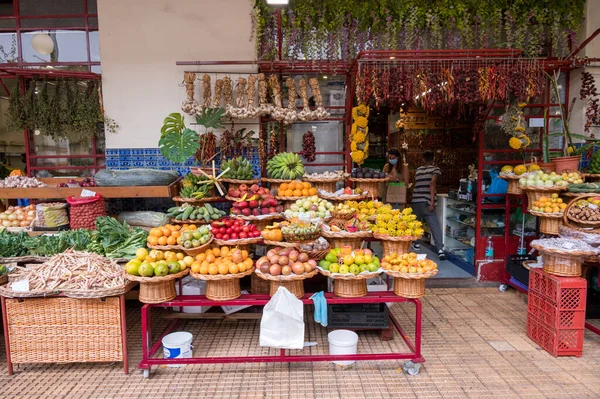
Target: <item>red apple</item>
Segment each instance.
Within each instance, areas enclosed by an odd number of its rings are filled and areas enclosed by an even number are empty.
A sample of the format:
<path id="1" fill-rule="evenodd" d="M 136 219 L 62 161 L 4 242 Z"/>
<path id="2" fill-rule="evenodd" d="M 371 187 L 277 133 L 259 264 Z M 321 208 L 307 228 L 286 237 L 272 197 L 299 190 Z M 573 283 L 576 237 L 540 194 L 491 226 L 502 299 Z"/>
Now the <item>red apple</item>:
<path id="1" fill-rule="evenodd" d="M 245 227 L 242 227 L 242 231 L 246 233 L 252 230 L 251 227 L 247 226 L 243 226 Z M 255 225 L 251 225 L 249 226 L 253 226 Z"/>
<path id="2" fill-rule="evenodd" d="M 239 215 L 241 214 L 241 210 L 238 208 L 232 208 L 230 212 L 233 216 Z"/>
<path id="3" fill-rule="evenodd" d="M 254 208 L 253 210 L 252 208 L 252 215 L 255 216 L 260 216 L 261 214 L 260 210 L 258 208 Z"/>
<path id="4" fill-rule="evenodd" d="M 231 194 L 229 195 L 232 197 L 236 198 L 240 198 L 241 196 L 240 190 L 238 188 L 237 190 L 233 190 Z"/>
<path id="5" fill-rule="evenodd" d="M 272 213 L 270 214 L 276 213 L 276 208 L 272 206 L 269 208 L 269 213 Z"/>
<path id="6" fill-rule="evenodd" d="M 236 232 L 232 233 L 230 237 L 232 240 L 236 240 L 240 238 L 238 234 L 239 233 L 234 233 Z"/>
<path id="7" fill-rule="evenodd" d="M 248 238 L 248 233 L 246 232 L 241 232 L 240 231 L 239 236 L 240 239 L 244 239 Z"/>
<path id="8" fill-rule="evenodd" d="M 239 208 L 243 209 L 248 207 L 249 205 L 250 204 L 246 201 L 241 201 L 237 203 Z"/>
<path id="9" fill-rule="evenodd" d="M 269 213 L 269 209 L 267 208 L 261 208 L 261 214 L 264 215 L 268 215 Z"/>
<path id="10" fill-rule="evenodd" d="M 284 207 L 282 205 L 278 205 L 275 207 L 276 211 L 276 212 L 280 213 L 284 211 Z"/>
<path id="11" fill-rule="evenodd" d="M 251 214 L 251 210 L 249 208 L 246 208 L 242 209 L 242 215 L 246 216 L 250 216 Z"/>
<path id="12" fill-rule="evenodd" d="M 228 234 L 224 234 L 223 236 L 222 234 L 222 240 L 226 241 L 230 239 L 230 236 Z"/>
<path id="13" fill-rule="evenodd" d="M 255 192 L 259 190 L 260 188 L 257 184 L 253 184 L 250 188 L 250 190 Z"/>
<path id="14" fill-rule="evenodd" d="M 215 233 L 215 238 L 219 240 L 222 240 L 223 235 L 220 233 Z"/>
<path id="15" fill-rule="evenodd" d="M 250 200 L 248 204 L 250 208 L 257 208 L 259 206 L 258 201 L 254 200 Z"/>

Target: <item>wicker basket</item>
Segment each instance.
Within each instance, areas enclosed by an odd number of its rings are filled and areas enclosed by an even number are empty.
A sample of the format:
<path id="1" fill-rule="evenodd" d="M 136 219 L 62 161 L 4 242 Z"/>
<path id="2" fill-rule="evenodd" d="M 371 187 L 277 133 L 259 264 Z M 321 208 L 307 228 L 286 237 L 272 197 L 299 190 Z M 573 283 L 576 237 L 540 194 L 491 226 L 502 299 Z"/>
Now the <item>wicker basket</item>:
<path id="1" fill-rule="evenodd" d="M 331 178 L 316 178 L 304 177 L 303 180 L 311 183 L 313 187 L 317 189 L 317 190 L 321 190 L 329 192 L 336 192 L 336 182 L 345 180 L 344 176 L 340 175 L 339 177 Z"/>
<path id="2" fill-rule="evenodd" d="M 323 199 L 333 202 L 334 201 L 361 201 L 367 199 L 369 196 L 366 194 L 339 195 L 337 195 L 332 192 L 327 192 L 319 191 L 318 196 Z"/>
<path id="3" fill-rule="evenodd" d="M 221 182 L 227 183 L 229 189 L 238 189 L 240 185 L 245 184 L 248 186 L 259 183 L 260 181 L 259 179 L 243 180 L 231 179 L 225 178 L 220 179 Z"/>
<path id="4" fill-rule="evenodd" d="M 600 174 L 596 174 L 584 173 L 582 176 L 584 177 L 586 181 L 592 182 L 596 182 L 600 181 Z"/>
<path id="5" fill-rule="evenodd" d="M 152 249 L 163 251 L 181 251 L 182 247 L 179 245 L 163 245 L 165 246 L 157 245 L 151 245 L 147 243 L 146 242 L 146 247 Z"/>
<path id="6" fill-rule="evenodd" d="M 402 254 L 410 252 L 410 246 L 412 242 L 419 239 L 421 237 L 393 237 L 374 233 L 373 236 L 376 239 L 382 241 L 383 252 L 383 256 L 389 255 L 394 253 L 398 254 Z"/>
<path id="7" fill-rule="evenodd" d="M 270 282 L 270 288 L 269 292 L 270 296 L 273 296 L 277 290 L 279 286 L 284 286 L 298 298 L 304 297 L 304 291 L 303 280 L 314 277 L 318 273 L 318 269 L 302 275 L 295 275 L 293 274 L 285 276 L 274 276 L 262 273 L 257 268 L 254 273 L 260 278 Z"/>
<path id="8" fill-rule="evenodd" d="M 553 235 L 559 235 L 559 229 L 562 224 L 563 214 L 551 214 L 533 211 L 529 211 L 531 215 L 535 216 L 540 218 L 540 232 L 544 234 Z"/>
<path id="9" fill-rule="evenodd" d="M 257 276 L 256 273 L 252 273 L 254 274 L 251 274 L 251 282 L 250 293 L 253 294 L 269 294 L 270 292 L 270 281 L 266 280 L 263 279 Z"/>
<path id="10" fill-rule="evenodd" d="M 340 248 L 343 246 L 350 246 L 353 248 L 358 248 L 363 240 L 372 236 L 372 232 L 358 232 L 352 233 L 345 231 L 336 232 L 326 231 L 321 231 L 321 236 L 327 239 L 330 244 L 332 248 Z"/>
<path id="11" fill-rule="evenodd" d="M 394 277 L 394 293 L 398 296 L 406 298 L 419 298 L 425 296 L 425 279 L 435 276 L 438 272 L 438 268 L 422 274 L 415 274 L 405 273 L 387 270 L 383 272 L 393 277 Z"/>
<path id="12" fill-rule="evenodd" d="M 283 220 L 284 216 L 281 214 L 275 214 L 267 216 L 261 218 L 254 216 L 248 216 L 236 215 L 231 217 L 234 219 L 240 219 L 245 221 L 252 222 L 257 228 L 260 231 L 264 230 L 270 224 L 275 221 Z"/>
<path id="13" fill-rule="evenodd" d="M 338 212 L 334 210 L 330 210 L 331 215 L 333 219 L 333 220 L 337 219 L 345 221 L 352 219 L 355 215 L 356 212 L 347 213 L 339 212 Z"/>
<path id="14" fill-rule="evenodd" d="M 546 254 L 542 254 L 543 271 L 549 274 L 568 277 L 581 276 L 583 259 L 582 257 L 563 256 Z"/>
<path id="15" fill-rule="evenodd" d="M 11 356 L 11 362 L 16 364 L 35 363 L 111 362 L 120 362 L 124 360 L 122 333 L 120 297 L 112 297 L 101 299 L 75 299 L 60 297 L 50 298 L 6 299 L 6 314 Z"/>
<path id="16" fill-rule="evenodd" d="M 516 195 L 522 195 L 523 191 L 519 183 L 520 177 L 514 176 L 504 176 L 500 175 L 499 177 L 507 181 L 508 183 L 507 193 L 509 194 Z"/>
<path id="17" fill-rule="evenodd" d="M 190 220 L 192 219 L 184 220 L 178 220 L 174 218 L 170 218 L 170 222 L 173 224 L 181 224 L 183 225 L 188 224 L 188 225 L 192 224 L 197 226 L 206 225 L 207 225 L 214 221 L 214 220 L 209 221 L 211 222 L 207 222 L 203 219 L 198 219 Z"/>
<path id="18" fill-rule="evenodd" d="M 567 188 L 554 186 L 552 187 L 521 187 L 522 191 L 525 192 L 528 198 L 528 204 L 532 204 L 536 201 L 538 201 L 541 197 L 550 195 L 556 193 L 558 194 Z"/>
<path id="19" fill-rule="evenodd" d="M 214 239 L 214 236 L 210 236 L 212 237 L 204 244 L 198 247 L 192 248 L 185 248 L 181 246 L 178 248 L 183 251 L 187 254 L 187 255 L 196 257 L 194 256 L 198 255 L 203 252 L 210 246 Z"/>
<path id="20" fill-rule="evenodd" d="M 579 195 L 569 202 L 567 206 L 564 211 L 564 221 L 567 226 L 574 227 L 569 224 L 574 223 L 588 229 L 587 232 L 600 232 L 600 221 L 586 221 L 580 220 L 574 217 L 569 215 L 570 209 L 580 200 L 595 196 L 598 194 L 592 194 L 588 193 L 583 195 Z M 579 226 L 575 227 L 579 229 Z"/>
<path id="21" fill-rule="evenodd" d="M 131 281 L 136 281 L 140 283 L 139 297 L 139 301 L 145 303 L 162 303 L 176 298 L 175 281 L 177 279 L 186 276 L 189 272 L 189 268 L 186 269 L 176 274 L 164 276 L 146 277 L 134 276 L 124 272 L 124 276 Z"/>
<path id="22" fill-rule="evenodd" d="M 265 240 L 264 239 L 263 244 L 269 246 L 274 246 L 286 248 L 294 248 L 298 249 L 300 244 L 298 243 L 290 243 L 283 241 L 275 241 Z"/>
<path id="23" fill-rule="evenodd" d="M 302 251 L 308 254 L 309 258 L 315 260 L 315 261 L 319 261 L 325 258 L 325 257 L 330 250 L 330 245 L 328 248 L 324 250 L 306 251 L 305 251 L 301 249 Z"/>
<path id="24" fill-rule="evenodd" d="M 216 239 L 212 243 L 218 246 L 227 246 L 246 247 L 252 244 L 258 244 L 263 242 L 263 241 L 262 237 L 259 237 L 255 238 L 248 239 L 228 240 L 227 241 Z"/>
<path id="25" fill-rule="evenodd" d="M 379 187 L 380 183 L 386 183 L 389 179 L 387 176 L 386 178 L 376 179 L 354 178 L 349 178 L 348 181 L 350 182 L 354 182 L 356 188 L 360 188 L 364 191 L 368 192 L 369 196 L 376 198 L 380 197 Z"/>
<path id="26" fill-rule="evenodd" d="M 207 275 L 192 273 L 190 273 L 194 278 L 206 281 L 207 282 L 205 295 L 207 299 L 218 301 L 226 301 L 235 299 L 241 296 L 240 279 L 254 273 L 254 267 L 244 272 L 235 274 L 219 275 Z"/>
<path id="27" fill-rule="evenodd" d="M 311 242 L 317 239 L 321 235 L 319 230 L 317 230 L 316 232 L 299 235 L 291 234 L 287 234 L 283 233 L 284 240 L 289 243 L 298 243 Z"/>
<path id="28" fill-rule="evenodd" d="M 331 272 L 318 268 L 320 273 L 334 280 L 334 292 L 335 296 L 349 298 L 354 298 L 366 296 L 368 292 L 366 280 L 372 278 L 379 276 L 380 272 L 368 273 L 362 273 L 357 275 L 351 274 L 342 275 L 340 274 L 332 274 Z"/>
<path id="29" fill-rule="evenodd" d="M 260 181 L 264 183 L 264 185 L 268 185 L 269 187 L 273 187 L 273 185 L 278 185 L 284 183 L 290 183 L 294 180 L 279 179 L 265 178 L 264 177 L 260 179 L 262 180 Z"/>

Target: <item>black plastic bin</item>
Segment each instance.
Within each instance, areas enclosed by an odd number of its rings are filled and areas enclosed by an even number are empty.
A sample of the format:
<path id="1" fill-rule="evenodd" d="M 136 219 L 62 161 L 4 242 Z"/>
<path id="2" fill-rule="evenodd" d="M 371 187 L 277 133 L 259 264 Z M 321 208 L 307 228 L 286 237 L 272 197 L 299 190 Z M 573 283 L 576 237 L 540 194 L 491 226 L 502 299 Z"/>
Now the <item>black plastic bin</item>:
<path id="1" fill-rule="evenodd" d="M 506 268 L 507 273 L 508 273 L 518 281 L 527 286 L 529 282 L 529 270 L 524 267 L 523 264 L 524 261 L 533 260 L 537 259 L 532 255 L 509 255 L 507 259 Z"/>
<path id="2" fill-rule="evenodd" d="M 328 328 L 334 328 L 365 329 L 386 329 L 389 325 L 389 310 L 385 303 L 377 304 L 359 304 L 337 305 L 328 305 Z"/>

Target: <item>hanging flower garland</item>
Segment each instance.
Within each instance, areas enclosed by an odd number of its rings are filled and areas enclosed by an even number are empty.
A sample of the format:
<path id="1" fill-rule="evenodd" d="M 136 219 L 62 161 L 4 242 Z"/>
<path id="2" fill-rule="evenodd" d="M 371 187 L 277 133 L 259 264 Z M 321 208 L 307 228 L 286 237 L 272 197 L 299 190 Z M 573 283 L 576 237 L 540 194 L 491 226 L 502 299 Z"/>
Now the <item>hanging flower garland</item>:
<path id="1" fill-rule="evenodd" d="M 508 143 L 510 147 L 516 150 L 522 150 L 527 148 L 531 143 L 531 139 L 526 135 L 527 123 L 523 116 L 523 109 L 526 105 L 526 103 L 519 103 L 514 107 L 513 107 L 500 118 L 500 124 L 503 130 L 512 137 L 509 139 Z"/>
<path id="2" fill-rule="evenodd" d="M 353 121 L 350 138 L 351 144 L 351 157 L 353 161 L 359 165 L 362 165 L 368 156 L 368 149 L 369 145 L 368 138 L 368 117 L 371 109 L 365 104 L 360 104 L 352 109 L 352 115 Z"/>

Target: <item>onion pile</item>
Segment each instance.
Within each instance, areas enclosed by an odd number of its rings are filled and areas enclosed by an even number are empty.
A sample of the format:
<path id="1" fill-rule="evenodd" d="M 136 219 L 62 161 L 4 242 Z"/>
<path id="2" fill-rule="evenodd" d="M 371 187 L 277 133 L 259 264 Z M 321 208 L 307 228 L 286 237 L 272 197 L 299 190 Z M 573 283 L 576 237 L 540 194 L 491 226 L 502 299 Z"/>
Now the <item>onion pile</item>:
<path id="1" fill-rule="evenodd" d="M 0 181 L 0 188 L 29 188 L 44 187 L 47 185 L 33 177 L 19 176 L 10 176 L 5 179 Z"/>
<path id="2" fill-rule="evenodd" d="M 36 217 L 36 211 L 34 205 L 30 205 L 25 207 L 17 206 L 11 206 L 5 211 L 0 214 L 0 222 L 3 227 L 28 227 Z"/>

